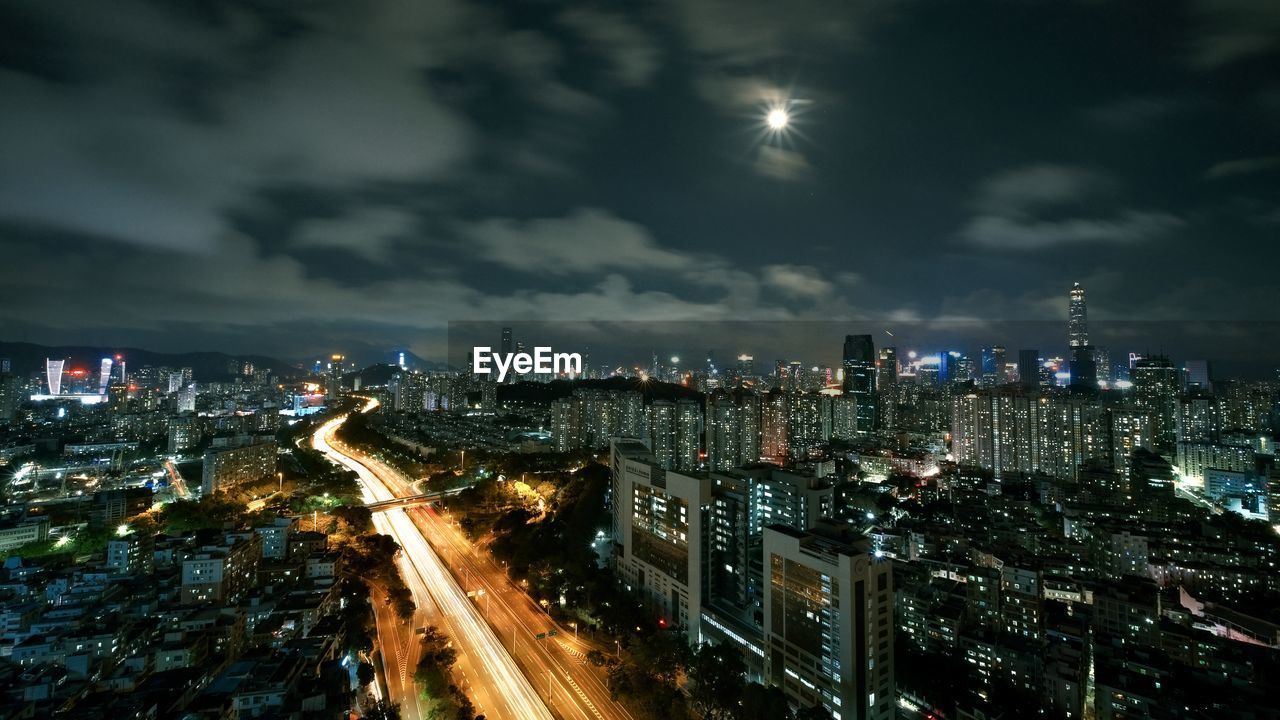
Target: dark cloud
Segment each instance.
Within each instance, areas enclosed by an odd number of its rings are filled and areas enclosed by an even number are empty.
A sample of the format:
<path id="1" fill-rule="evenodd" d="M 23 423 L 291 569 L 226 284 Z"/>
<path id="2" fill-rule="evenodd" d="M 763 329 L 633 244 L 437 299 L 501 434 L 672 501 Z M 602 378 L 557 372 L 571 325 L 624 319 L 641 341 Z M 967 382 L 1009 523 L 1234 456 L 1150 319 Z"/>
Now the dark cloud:
<path id="1" fill-rule="evenodd" d="M 277 3 L 237 0 L 217 4 L 136 0 L 107 3 L 0 3 L 0 269 L 0 322 L 31 339 L 74 343 L 85 333 L 113 333 L 94 341 L 190 348 L 213 342 L 295 356 L 346 345 L 407 346 L 429 355 L 450 320 L 583 320 L 922 321 L 1000 317 L 1060 319 L 1070 281 L 1085 282 L 1099 317 L 1264 316 L 1273 311 L 1273 271 L 1280 91 L 1268 69 L 1278 55 L 1275 3 L 1236 0 L 1118 3 L 743 2 L 684 0 L 655 4 L 497 4 L 460 0 Z M 762 134 L 762 111 L 773 103 L 793 108 L 793 129 L 781 138 Z"/>

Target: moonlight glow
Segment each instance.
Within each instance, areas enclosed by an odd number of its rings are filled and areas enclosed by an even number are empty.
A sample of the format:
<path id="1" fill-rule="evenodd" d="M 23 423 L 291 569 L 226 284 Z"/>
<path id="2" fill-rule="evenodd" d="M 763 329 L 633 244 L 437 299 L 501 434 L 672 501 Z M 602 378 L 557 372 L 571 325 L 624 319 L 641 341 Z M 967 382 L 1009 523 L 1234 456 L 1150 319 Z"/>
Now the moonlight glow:
<path id="1" fill-rule="evenodd" d="M 777 131 L 784 129 L 788 125 L 790 118 L 788 112 L 782 108 L 773 108 L 766 114 L 766 123 L 770 129 Z"/>

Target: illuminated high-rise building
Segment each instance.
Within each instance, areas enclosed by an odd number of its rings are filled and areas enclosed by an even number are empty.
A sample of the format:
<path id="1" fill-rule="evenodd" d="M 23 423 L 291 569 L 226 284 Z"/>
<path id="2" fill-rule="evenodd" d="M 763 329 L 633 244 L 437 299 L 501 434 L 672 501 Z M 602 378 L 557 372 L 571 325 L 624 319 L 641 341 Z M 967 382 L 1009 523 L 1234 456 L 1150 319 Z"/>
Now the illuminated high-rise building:
<path id="1" fill-rule="evenodd" d="M 676 402 L 675 411 L 676 418 L 675 429 L 675 470 L 690 471 L 697 469 L 700 464 L 700 451 L 703 414 L 701 406 L 697 401 L 690 399 L 682 399 Z"/>
<path id="2" fill-rule="evenodd" d="M 761 398 L 761 436 L 760 455 L 762 460 L 777 464 L 784 464 L 789 453 L 788 440 L 788 418 L 789 398 L 787 393 L 775 387 Z"/>
<path id="3" fill-rule="evenodd" d="M 501 333 L 501 351 L 504 355 L 512 353 L 513 349 L 513 344 L 512 327 L 503 327 Z"/>
<path id="4" fill-rule="evenodd" d="M 1219 426 L 1219 408 L 1216 399 L 1204 392 L 1191 392 L 1179 399 L 1179 409 L 1176 425 L 1176 437 L 1179 442 L 1209 442 L 1217 439 Z"/>
<path id="5" fill-rule="evenodd" d="M 875 428 L 877 416 L 877 409 L 875 393 L 876 358 L 873 341 L 871 335 L 846 335 L 843 347 L 843 363 L 844 379 L 843 386 L 845 394 L 853 397 L 857 400 L 858 432 L 865 435 Z"/>
<path id="6" fill-rule="evenodd" d="M 712 470 L 729 470 L 759 461 L 760 418 L 759 397 L 751 391 L 726 392 L 720 391 L 708 396 L 705 422 L 707 461 L 708 468 Z"/>
<path id="7" fill-rule="evenodd" d="M 891 429 L 897 427 L 898 379 L 901 369 L 899 363 L 896 347 L 884 347 L 879 350 L 876 373 L 876 386 L 879 414 L 878 420 L 882 428 Z"/>
<path id="8" fill-rule="evenodd" d="M 112 358 L 103 358 L 100 363 L 100 367 L 98 391 L 98 395 L 106 395 L 108 386 L 110 384 L 113 364 Z"/>
<path id="9" fill-rule="evenodd" d="M 1183 369 L 1187 389 L 1193 391 L 1208 392 L 1212 391 L 1211 368 L 1208 360 L 1188 360 L 1183 363 Z"/>
<path id="10" fill-rule="evenodd" d="M 740 378 L 747 378 L 754 377 L 755 373 L 754 368 L 754 359 L 752 355 L 746 354 L 740 354 L 737 359 L 737 372 Z"/>
<path id="11" fill-rule="evenodd" d="M 556 452 L 570 452 L 581 448 L 583 444 L 582 411 L 582 405 L 577 398 L 569 397 L 554 400 L 551 404 L 551 433 L 552 445 Z"/>
<path id="12" fill-rule="evenodd" d="M 787 412 L 787 438 L 788 454 L 791 459 L 805 459 L 810 452 L 829 440 L 831 432 L 830 417 L 830 396 L 812 392 L 789 394 Z"/>
<path id="13" fill-rule="evenodd" d="M 1074 283 L 1069 295 L 1069 346 L 1074 347 L 1081 347 L 1089 345 L 1087 325 L 1087 315 L 1084 288 L 1078 283 Z"/>
<path id="14" fill-rule="evenodd" d="M 671 469 L 675 468 L 676 448 L 676 408 L 674 403 L 668 400 L 655 400 L 649 408 L 649 446 L 656 464 L 665 469 Z"/>
<path id="15" fill-rule="evenodd" d="M 1041 365 L 1038 351 L 1033 349 L 1024 349 L 1019 351 L 1018 362 L 1018 378 L 1020 386 L 1026 390 L 1034 390 L 1039 388 L 1040 382 L 1040 373 Z"/>
<path id="16" fill-rule="evenodd" d="M 1162 356 L 1153 356 L 1136 360 L 1131 371 L 1135 407 L 1150 415 L 1152 436 L 1155 449 L 1172 450 L 1176 441 L 1176 429 L 1178 410 L 1178 398 L 1182 385 L 1179 371 L 1172 361 Z"/>
<path id="17" fill-rule="evenodd" d="M 850 441 L 857 438 L 857 401 L 854 397 L 847 395 L 832 397 L 831 428 L 831 437 L 841 440 Z"/>
<path id="18" fill-rule="evenodd" d="M 661 618 L 670 627 L 684 629 L 690 645 L 701 641 L 700 612 L 708 586 L 708 537 L 712 526 L 711 503 L 712 484 L 710 479 L 667 470 L 652 462 L 642 446 L 632 441 L 614 441 L 611 451 L 615 551 L 611 559 L 622 582 L 637 595 L 646 610 Z"/>
<path id="19" fill-rule="evenodd" d="M 985 387 L 992 387 L 1003 384 L 1005 380 L 1004 376 L 1005 368 L 1006 348 L 999 346 L 983 347 L 981 354 L 981 365 L 979 378 L 979 384 Z"/>
<path id="20" fill-rule="evenodd" d="M 1112 467 L 1120 477 L 1123 489 L 1129 489 L 1131 481 L 1131 459 L 1134 452 L 1140 448 L 1150 450 L 1151 444 L 1150 418 L 1146 413 L 1132 409 L 1115 408 L 1111 412 L 1111 436 L 1112 456 L 1111 461 Z"/>
<path id="21" fill-rule="evenodd" d="M 851 720 L 891 720 L 895 717 L 893 588 L 892 561 L 874 556 L 868 539 L 847 540 L 773 524 L 764 530 L 764 682 L 781 688 L 792 703 L 801 707 L 822 707 L 830 716 Z"/>
<path id="22" fill-rule="evenodd" d="M 190 383 L 179 391 L 177 395 L 177 412 L 194 412 L 196 407 L 197 387 L 195 383 Z"/>
<path id="23" fill-rule="evenodd" d="M 50 395 L 61 395 L 62 376 L 65 363 L 65 359 L 52 360 L 54 359 L 46 359 L 46 381 Z"/>

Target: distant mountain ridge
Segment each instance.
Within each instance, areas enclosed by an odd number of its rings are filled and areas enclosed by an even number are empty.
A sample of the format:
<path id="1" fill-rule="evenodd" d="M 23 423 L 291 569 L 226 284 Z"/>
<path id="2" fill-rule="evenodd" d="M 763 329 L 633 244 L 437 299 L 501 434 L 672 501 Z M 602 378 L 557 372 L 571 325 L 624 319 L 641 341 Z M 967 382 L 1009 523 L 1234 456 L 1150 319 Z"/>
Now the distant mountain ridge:
<path id="1" fill-rule="evenodd" d="M 191 367 L 194 380 L 198 382 L 220 380 L 235 375 L 228 370 L 231 361 L 252 363 L 256 369 L 264 368 L 282 377 L 300 377 L 308 373 L 299 366 L 276 358 L 256 354 L 236 355 L 212 351 L 177 353 L 164 353 L 129 347 L 77 346 L 46 346 L 32 343 L 0 341 L 0 358 L 10 359 L 12 373 L 23 375 L 44 371 L 46 359 L 68 359 L 69 366 L 94 371 L 102 358 L 122 355 L 128 367 L 139 368 L 146 366 Z"/>

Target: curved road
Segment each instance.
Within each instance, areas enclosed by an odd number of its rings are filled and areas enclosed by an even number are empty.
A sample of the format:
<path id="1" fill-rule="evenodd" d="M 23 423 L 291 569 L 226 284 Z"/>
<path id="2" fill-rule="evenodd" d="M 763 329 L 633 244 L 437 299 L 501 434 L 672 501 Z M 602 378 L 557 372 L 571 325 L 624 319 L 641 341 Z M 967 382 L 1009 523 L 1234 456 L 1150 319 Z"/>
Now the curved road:
<path id="1" fill-rule="evenodd" d="M 459 649 L 458 667 L 469 695 L 477 705 L 477 712 L 496 719 L 549 720 L 553 717 L 542 700 L 472 602 L 462 590 L 403 508 L 374 513 L 374 523 L 378 532 L 392 536 L 402 549 L 401 571 L 418 608 L 412 624 L 397 624 L 381 620 L 378 627 L 391 699 L 400 703 L 405 718 L 423 717 L 412 678 L 417 656 L 416 626 L 429 620 L 441 625 Z M 376 474 L 366 459 L 356 457 L 345 448 L 335 447 L 334 432 L 346 419 L 345 415 L 323 424 L 312 437 L 312 446 L 333 461 L 357 473 L 366 503 L 389 500 L 395 497 L 381 467 Z M 360 411 L 370 411 L 378 406 L 372 399 Z"/>

